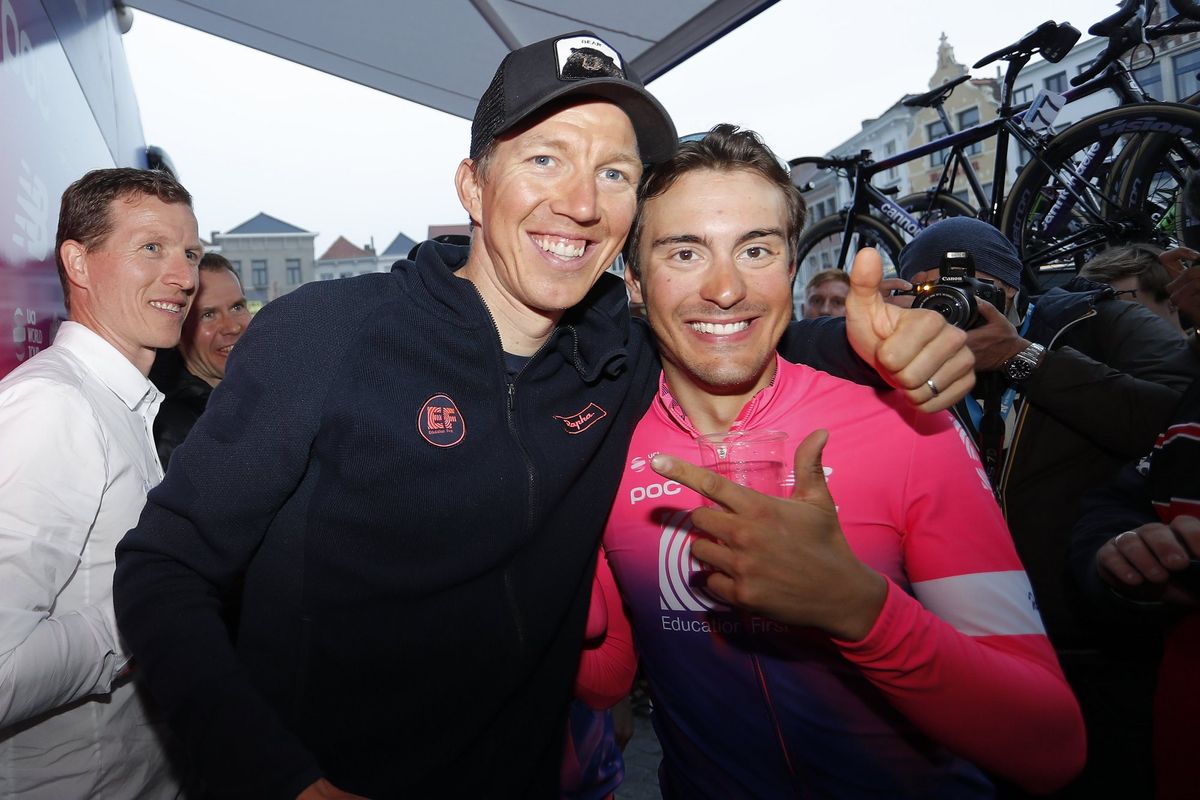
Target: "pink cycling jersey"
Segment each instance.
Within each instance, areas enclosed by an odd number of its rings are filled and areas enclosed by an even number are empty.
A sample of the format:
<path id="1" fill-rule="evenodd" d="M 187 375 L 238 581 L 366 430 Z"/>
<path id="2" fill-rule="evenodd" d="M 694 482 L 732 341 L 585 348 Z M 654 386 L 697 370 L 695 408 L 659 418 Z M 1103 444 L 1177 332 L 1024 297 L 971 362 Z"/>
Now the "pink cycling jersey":
<path id="1" fill-rule="evenodd" d="M 879 393 L 779 359 L 775 380 L 746 405 L 733 428 L 785 430 L 791 452 L 812 429 L 831 431 L 821 460 L 845 537 L 858 557 L 888 578 L 888 593 L 880 617 L 861 642 L 837 642 L 811 629 L 797 629 L 732 610 L 693 584 L 699 566 L 690 556 L 690 510 L 701 502 L 695 493 L 654 473 L 648 460 L 659 451 L 697 461 L 696 432 L 662 380 L 656 401 L 637 426 L 603 544 L 632 620 L 635 642 L 653 692 L 656 728 L 664 750 L 663 789 L 666 797 L 987 797 L 994 791 L 979 766 L 1036 791 L 1058 787 L 1080 769 L 1085 751 L 1082 719 L 1043 630 L 1027 580 L 972 443 L 948 413 L 925 415 L 909 407 L 899 392 Z"/>

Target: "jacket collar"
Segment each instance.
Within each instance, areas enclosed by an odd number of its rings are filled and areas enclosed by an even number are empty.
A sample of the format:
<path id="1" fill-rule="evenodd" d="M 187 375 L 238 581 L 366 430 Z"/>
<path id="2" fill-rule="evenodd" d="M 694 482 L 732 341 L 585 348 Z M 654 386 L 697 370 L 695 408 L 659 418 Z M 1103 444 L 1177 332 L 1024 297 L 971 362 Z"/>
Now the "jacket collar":
<path id="1" fill-rule="evenodd" d="M 180 400 L 197 397 L 207 397 L 214 389 L 206 382 L 183 367 L 176 383 L 167 393 L 167 398 L 174 400 Z"/>
<path id="2" fill-rule="evenodd" d="M 1029 340 L 1047 346 L 1058 331 L 1067 325 L 1090 314 L 1097 303 L 1115 296 L 1114 290 L 1110 287 L 1081 277 L 1076 277 L 1063 286 L 1053 288 L 1037 298 L 1031 316 L 1030 324 L 1026 336 Z"/>

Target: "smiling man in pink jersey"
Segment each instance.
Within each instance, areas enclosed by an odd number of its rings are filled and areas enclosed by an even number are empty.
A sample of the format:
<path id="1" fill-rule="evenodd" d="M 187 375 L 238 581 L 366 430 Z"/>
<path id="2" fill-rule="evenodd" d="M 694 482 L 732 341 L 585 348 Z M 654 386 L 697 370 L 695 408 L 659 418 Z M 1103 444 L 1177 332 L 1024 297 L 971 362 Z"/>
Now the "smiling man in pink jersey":
<path id="1" fill-rule="evenodd" d="M 663 749 L 661 788 L 666 798 L 819 797 L 992 797 L 992 775 L 1039 792 L 1064 784 L 1082 766 L 1083 724 L 1033 605 L 1031 590 L 971 443 L 948 414 L 921 415 L 895 396 L 853 385 L 777 358 L 774 348 L 789 319 L 794 244 L 803 220 L 802 204 L 782 167 L 753 133 L 720 126 L 655 169 L 644 185 L 630 242 L 627 281 L 634 299 L 645 302 L 664 368 L 655 402 L 637 426 L 603 544 L 632 619 L 634 638 L 654 696 L 655 724 Z M 783 429 L 796 452 L 793 497 L 769 499 L 694 467 L 697 434 L 756 429 Z M 865 291 L 879 258 L 867 250 L 856 260 L 852 291 Z M 721 507 L 696 509 L 703 499 L 688 486 L 701 489 Z"/>

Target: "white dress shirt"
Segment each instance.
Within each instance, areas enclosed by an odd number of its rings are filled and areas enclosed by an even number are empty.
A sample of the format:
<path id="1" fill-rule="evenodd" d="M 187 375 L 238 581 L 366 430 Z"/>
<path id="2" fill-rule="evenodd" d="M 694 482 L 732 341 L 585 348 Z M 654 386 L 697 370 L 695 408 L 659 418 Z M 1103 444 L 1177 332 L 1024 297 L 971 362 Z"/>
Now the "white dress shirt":
<path id="1" fill-rule="evenodd" d="M 116 544 L 137 522 L 148 491 L 163 478 L 152 437 L 152 423 L 163 396 L 121 353 L 89 328 L 64 321 L 53 344 L 0 380 L 0 796 L 28 798 L 157 798 L 178 796 L 155 725 L 149 722 L 133 683 L 124 673 L 129 663 L 116 629 L 112 597 Z"/>

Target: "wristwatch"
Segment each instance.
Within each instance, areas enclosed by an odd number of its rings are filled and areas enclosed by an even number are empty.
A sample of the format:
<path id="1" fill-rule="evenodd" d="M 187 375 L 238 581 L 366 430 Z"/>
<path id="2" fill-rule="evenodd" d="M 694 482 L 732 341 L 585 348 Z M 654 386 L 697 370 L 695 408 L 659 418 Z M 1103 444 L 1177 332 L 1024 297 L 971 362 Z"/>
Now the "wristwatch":
<path id="1" fill-rule="evenodd" d="M 1002 370 L 1005 376 L 1011 381 L 1019 383 L 1030 377 L 1042 360 L 1046 349 L 1041 345 L 1032 342 L 1028 347 L 1005 361 L 1002 366 Z"/>

